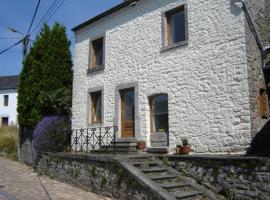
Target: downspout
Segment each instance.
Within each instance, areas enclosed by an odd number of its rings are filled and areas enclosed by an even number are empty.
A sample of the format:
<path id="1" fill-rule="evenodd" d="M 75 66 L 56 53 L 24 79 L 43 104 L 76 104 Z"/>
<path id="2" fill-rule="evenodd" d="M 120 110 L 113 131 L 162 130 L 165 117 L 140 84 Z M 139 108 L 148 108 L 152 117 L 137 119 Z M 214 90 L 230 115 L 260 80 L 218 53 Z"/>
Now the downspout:
<path id="1" fill-rule="evenodd" d="M 254 22 L 247 8 L 247 5 L 245 1 L 243 0 L 235 0 L 235 2 L 240 2 L 242 3 L 242 7 L 248 23 L 252 33 L 254 36 L 256 42 L 261 54 L 262 64 L 262 68 L 264 68 L 266 63 L 265 64 L 265 60 L 267 56 L 270 52 L 270 44 L 264 48 L 262 42 L 254 24 Z"/>

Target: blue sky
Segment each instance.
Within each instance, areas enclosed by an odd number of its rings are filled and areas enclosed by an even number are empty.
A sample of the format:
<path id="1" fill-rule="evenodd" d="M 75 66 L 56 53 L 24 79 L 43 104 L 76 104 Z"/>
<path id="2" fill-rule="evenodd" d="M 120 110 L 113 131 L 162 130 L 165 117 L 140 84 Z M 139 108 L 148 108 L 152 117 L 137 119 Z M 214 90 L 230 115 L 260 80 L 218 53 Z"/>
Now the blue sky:
<path id="1" fill-rule="evenodd" d="M 26 33 L 29 27 L 31 19 L 33 15 L 37 2 L 37 0 L 1 0 L 0 13 L 0 51 L 4 50 L 19 40 L 21 36 L 18 34 L 9 31 L 7 27 L 11 27 L 23 33 Z M 51 18 L 48 22 L 49 25 L 51 25 L 56 21 L 66 26 L 68 36 L 72 42 L 71 49 L 72 53 L 74 50 L 74 40 L 73 33 L 70 29 L 76 26 L 92 17 L 122 2 L 122 0 L 65 0 L 65 2 Z M 0 55 L 0 76 L 14 75 L 19 74 L 22 67 L 22 48 L 21 44 L 12 48 L 11 50 Z M 37 15 L 35 22 L 34 20 L 33 28 L 37 24 L 44 14 L 54 1 L 55 0 L 41 0 L 40 6 Z M 34 39 L 39 29 L 38 29 L 31 34 L 31 39 Z"/>

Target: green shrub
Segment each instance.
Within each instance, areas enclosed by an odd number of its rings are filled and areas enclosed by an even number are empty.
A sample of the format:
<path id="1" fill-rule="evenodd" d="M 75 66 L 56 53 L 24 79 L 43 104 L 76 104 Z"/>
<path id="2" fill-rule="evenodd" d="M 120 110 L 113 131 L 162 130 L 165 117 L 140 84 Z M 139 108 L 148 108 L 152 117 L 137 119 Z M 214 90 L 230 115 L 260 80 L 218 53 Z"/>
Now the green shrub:
<path id="1" fill-rule="evenodd" d="M 3 152 L 6 156 L 7 157 L 14 160 L 17 159 L 17 155 L 18 137 L 18 128 L 16 127 L 4 127 L 0 128 L 0 152 Z"/>

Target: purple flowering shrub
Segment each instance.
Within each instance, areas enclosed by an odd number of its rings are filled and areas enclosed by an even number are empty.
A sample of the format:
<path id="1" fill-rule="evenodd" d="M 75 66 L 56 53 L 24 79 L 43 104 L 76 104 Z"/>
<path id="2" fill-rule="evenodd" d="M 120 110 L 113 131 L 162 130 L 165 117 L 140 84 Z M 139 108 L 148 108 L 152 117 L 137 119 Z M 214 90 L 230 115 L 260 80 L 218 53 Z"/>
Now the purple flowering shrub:
<path id="1" fill-rule="evenodd" d="M 36 158 L 36 159 L 40 156 L 42 152 L 59 152 L 67 150 L 70 144 L 70 125 L 69 121 L 66 117 L 58 116 L 46 116 L 39 122 L 34 130 L 32 139 L 32 143 L 33 153 Z"/>

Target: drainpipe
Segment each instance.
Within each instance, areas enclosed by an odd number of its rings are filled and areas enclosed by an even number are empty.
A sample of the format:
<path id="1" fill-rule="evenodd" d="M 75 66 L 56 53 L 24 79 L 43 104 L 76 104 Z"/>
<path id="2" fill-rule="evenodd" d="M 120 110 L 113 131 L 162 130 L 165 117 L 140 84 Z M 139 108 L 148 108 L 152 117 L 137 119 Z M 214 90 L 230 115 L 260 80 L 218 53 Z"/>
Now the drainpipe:
<path id="1" fill-rule="evenodd" d="M 266 63 L 265 64 L 265 60 L 267 56 L 270 52 L 270 44 L 264 48 L 262 42 L 254 24 L 254 22 L 247 8 L 247 4 L 246 4 L 245 0 L 235 0 L 235 2 L 240 2 L 242 3 L 242 7 L 248 23 L 252 33 L 253 34 L 258 47 L 261 53 L 262 63 L 263 64 L 262 68 L 264 68 Z"/>

